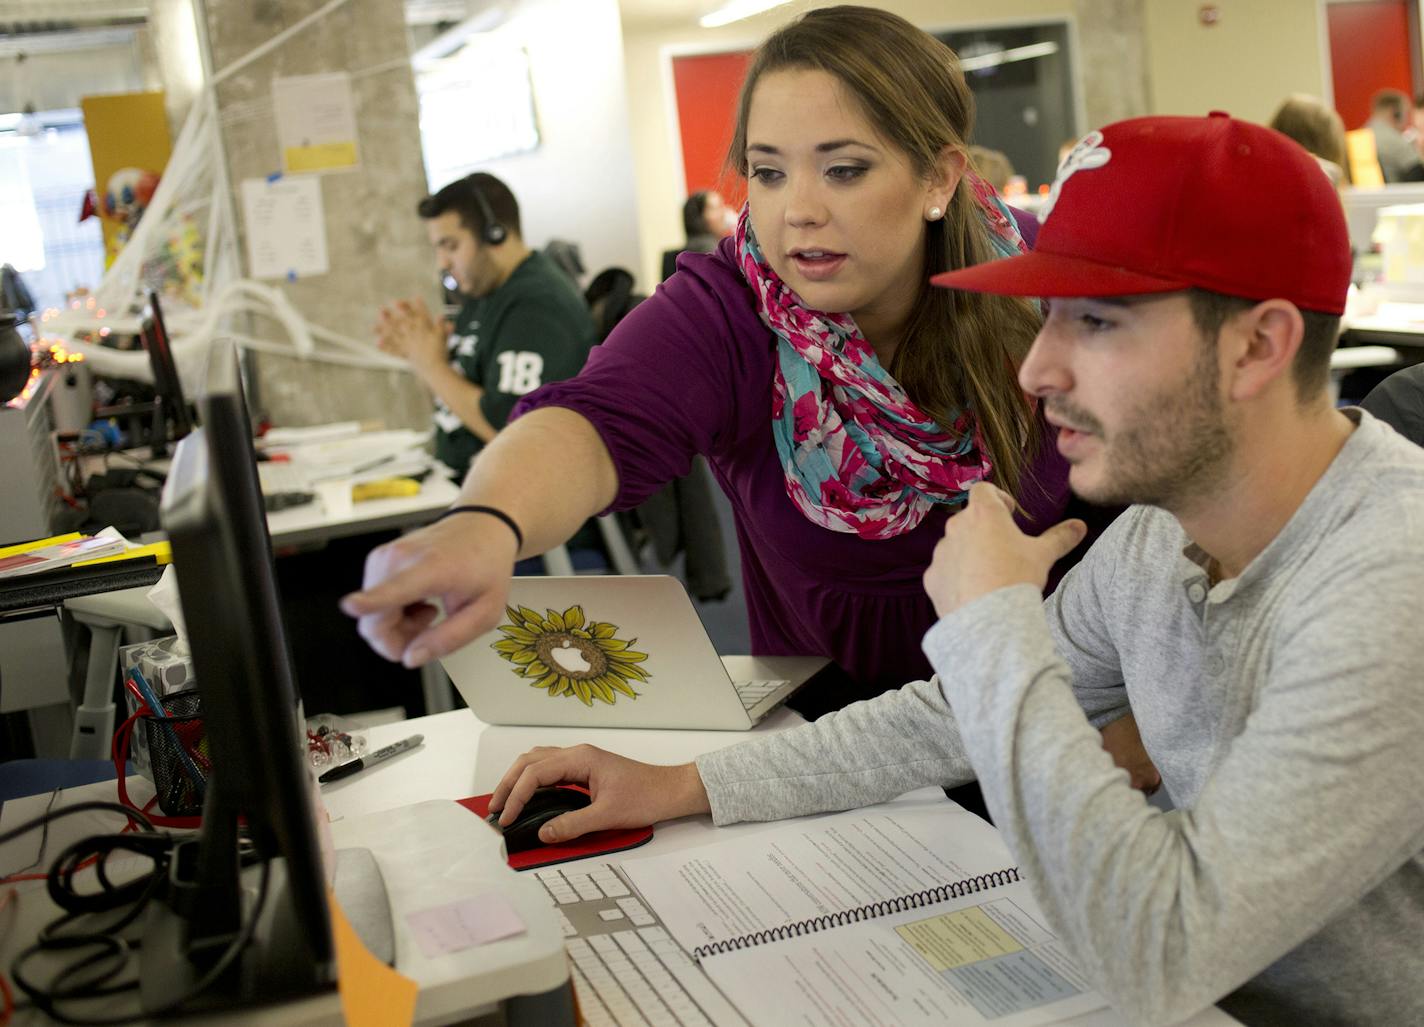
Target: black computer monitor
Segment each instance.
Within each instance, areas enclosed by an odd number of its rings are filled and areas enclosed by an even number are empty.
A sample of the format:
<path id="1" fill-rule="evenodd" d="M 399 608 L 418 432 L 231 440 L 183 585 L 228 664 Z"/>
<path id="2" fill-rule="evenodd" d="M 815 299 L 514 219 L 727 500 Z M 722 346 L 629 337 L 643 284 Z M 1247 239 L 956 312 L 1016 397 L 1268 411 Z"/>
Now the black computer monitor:
<path id="1" fill-rule="evenodd" d="M 154 436 L 151 441 L 152 455 L 156 460 L 166 454 L 166 442 L 181 440 L 193 430 L 194 424 L 177 369 L 157 292 L 150 289 L 146 295 L 146 307 L 141 325 L 140 338 L 148 356 L 154 380 L 155 398 L 158 405 L 154 420 Z"/>
<path id="2" fill-rule="evenodd" d="M 322 856 L 313 812 L 311 775 L 303 759 L 304 735 L 275 583 L 271 549 L 256 471 L 250 424 L 233 347 L 214 345 L 199 406 L 201 425 L 178 445 L 161 500 L 161 521 L 171 543 L 212 766 L 204 803 L 202 831 L 173 862 L 172 882 L 144 930 L 141 988 L 145 1009 L 156 1009 L 191 990 L 255 917 L 257 926 L 237 965 L 187 1008 L 278 1000 L 334 986 L 336 973 Z M 265 864 L 271 875 L 259 910 L 253 898 Z M 238 841 L 239 817 L 251 842 Z"/>

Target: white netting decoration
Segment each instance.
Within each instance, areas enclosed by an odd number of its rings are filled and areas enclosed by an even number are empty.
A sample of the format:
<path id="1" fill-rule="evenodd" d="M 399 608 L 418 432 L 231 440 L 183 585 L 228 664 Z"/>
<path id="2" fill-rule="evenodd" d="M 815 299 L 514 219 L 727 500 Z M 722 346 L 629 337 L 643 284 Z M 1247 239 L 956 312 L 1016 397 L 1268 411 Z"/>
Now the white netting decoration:
<path id="1" fill-rule="evenodd" d="M 215 75 L 196 98 L 145 213 L 92 295 L 62 310 L 45 312 L 40 326 L 44 337 L 80 354 L 96 374 L 152 382 L 152 371 L 143 350 L 118 350 L 88 340 L 115 334 L 135 334 L 139 330 L 146 289 L 158 291 L 175 359 L 185 387 L 196 383 L 208 347 L 215 337 L 230 338 L 244 348 L 366 368 L 410 370 L 404 362 L 380 353 L 372 344 L 311 323 L 291 303 L 278 285 L 242 278 L 230 185 L 224 161 L 214 86 L 348 1 L 334 0 Z M 235 330 L 238 323 L 252 325 L 257 335 Z"/>

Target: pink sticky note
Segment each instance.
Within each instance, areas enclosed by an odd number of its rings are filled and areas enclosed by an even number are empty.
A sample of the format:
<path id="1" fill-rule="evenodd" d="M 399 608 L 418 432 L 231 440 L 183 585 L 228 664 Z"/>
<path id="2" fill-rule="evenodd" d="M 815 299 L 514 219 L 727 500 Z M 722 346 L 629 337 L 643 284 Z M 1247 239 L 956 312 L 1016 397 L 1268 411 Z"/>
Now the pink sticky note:
<path id="1" fill-rule="evenodd" d="M 433 958 L 523 933 L 526 929 L 523 921 L 508 900 L 497 893 L 487 893 L 471 899 L 409 913 L 406 918 L 415 939 L 426 957 Z"/>

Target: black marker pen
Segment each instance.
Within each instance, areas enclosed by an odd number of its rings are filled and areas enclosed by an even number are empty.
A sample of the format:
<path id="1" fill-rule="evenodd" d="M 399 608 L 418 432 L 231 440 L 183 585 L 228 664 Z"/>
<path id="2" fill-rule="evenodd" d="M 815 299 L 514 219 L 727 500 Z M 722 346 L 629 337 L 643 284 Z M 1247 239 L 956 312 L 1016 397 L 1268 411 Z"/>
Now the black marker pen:
<path id="1" fill-rule="evenodd" d="M 321 774 L 318 779 L 320 783 L 326 783 L 342 779 L 361 770 L 379 763 L 422 744 L 424 735 L 416 734 L 355 759 L 348 761 Z"/>

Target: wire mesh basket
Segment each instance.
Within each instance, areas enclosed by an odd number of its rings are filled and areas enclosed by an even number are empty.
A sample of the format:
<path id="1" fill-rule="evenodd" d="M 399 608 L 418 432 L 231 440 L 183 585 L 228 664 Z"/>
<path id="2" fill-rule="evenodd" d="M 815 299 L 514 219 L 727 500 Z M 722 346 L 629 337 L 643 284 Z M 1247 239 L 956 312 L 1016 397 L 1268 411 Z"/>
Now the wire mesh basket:
<path id="1" fill-rule="evenodd" d="M 162 719 L 146 713 L 138 718 L 138 724 L 146 739 L 159 807 L 167 816 L 200 816 L 211 763 L 201 710 L 200 696 L 198 690 L 186 690 L 164 697 L 161 701 L 168 716 Z"/>

